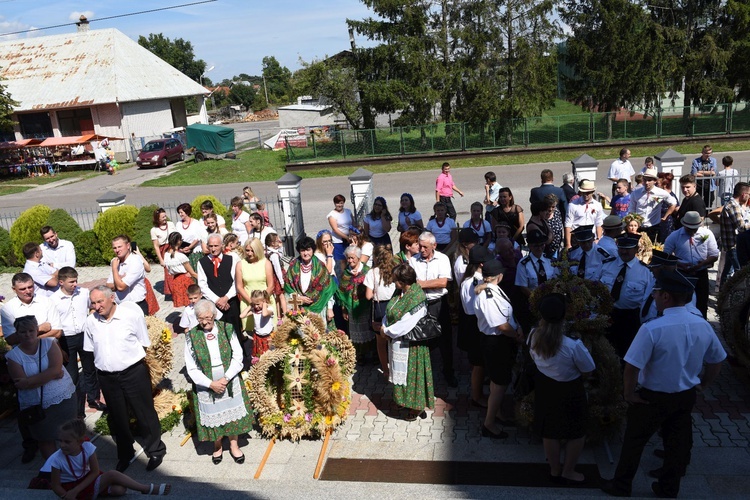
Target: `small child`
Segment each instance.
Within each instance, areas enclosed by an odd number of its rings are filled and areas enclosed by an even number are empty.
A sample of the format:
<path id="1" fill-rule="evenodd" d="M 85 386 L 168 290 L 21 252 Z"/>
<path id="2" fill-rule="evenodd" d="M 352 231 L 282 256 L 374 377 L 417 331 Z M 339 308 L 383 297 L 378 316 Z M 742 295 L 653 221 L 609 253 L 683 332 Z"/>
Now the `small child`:
<path id="1" fill-rule="evenodd" d="M 722 205 L 727 203 L 732 197 L 735 184 L 740 180 L 740 174 L 737 170 L 733 168 L 733 158 L 730 156 L 726 156 L 722 158 L 722 162 L 724 169 L 716 174 L 719 193 L 720 193 L 722 201 Z"/>
<path id="2" fill-rule="evenodd" d="M 616 185 L 616 193 L 611 201 L 611 210 L 610 215 L 616 215 L 621 217 L 625 217 L 629 213 L 630 195 L 628 191 L 629 183 L 627 179 L 619 179 Z"/>
<path id="3" fill-rule="evenodd" d="M 243 310 L 240 315 L 241 320 L 252 314 L 254 326 L 253 335 L 253 357 L 259 357 L 269 349 L 269 339 L 274 327 L 273 318 L 274 312 L 268 307 L 270 298 L 266 290 L 253 290 L 251 293 L 251 304 Z"/>
<path id="4" fill-rule="evenodd" d="M 283 245 L 281 240 L 277 233 L 270 233 L 265 237 L 266 257 L 271 263 L 273 268 L 273 279 L 274 283 L 272 292 L 275 298 L 277 310 L 277 315 L 280 319 L 286 309 L 286 298 L 283 290 L 284 278 L 284 271 L 282 263 L 283 251 Z"/>
<path id="5" fill-rule="evenodd" d="M 223 253 L 226 254 L 233 252 L 240 257 L 241 260 L 244 259 L 244 251 L 241 245 L 238 236 L 233 233 L 229 233 L 223 237 L 223 247 L 224 245 Z"/>
<path id="6" fill-rule="evenodd" d="M 496 254 L 498 253 L 495 252 L 496 246 L 495 242 L 499 239 L 504 238 L 511 239 L 511 229 L 508 223 L 503 221 L 499 223 L 495 226 L 495 241 L 491 242 L 488 247 L 488 250 Z M 511 240 L 513 243 L 513 250 L 517 260 L 520 260 L 523 256 L 521 248 L 517 241 Z"/>
<path id="7" fill-rule="evenodd" d="M 99 467 L 98 458 L 96 454 L 96 446 L 85 439 L 86 427 L 84 422 L 76 419 L 63 424 L 58 435 L 59 439 L 60 449 L 51 455 L 45 465 L 44 469 L 51 469 L 51 488 L 60 498 L 85 500 L 94 499 L 100 496 L 122 496 L 126 494 L 128 489 L 139 491 L 143 494 L 156 495 L 169 495 L 172 486 L 167 483 L 156 485 L 152 483 L 148 485 L 137 482 L 126 475 L 117 471 L 102 472 Z"/>
<path id="8" fill-rule="evenodd" d="M 651 157 L 646 157 L 644 161 L 644 167 L 642 168 L 640 173 L 643 174 L 649 169 L 655 169 L 654 159 Z"/>
<path id="9" fill-rule="evenodd" d="M 198 326 L 198 321 L 194 309 L 195 304 L 202 298 L 202 293 L 200 287 L 196 284 L 192 284 L 187 288 L 187 292 L 189 304 L 184 309 L 180 319 L 179 326 L 185 332 L 189 331 Z M 216 321 L 222 317 L 222 313 L 217 308 Z"/>

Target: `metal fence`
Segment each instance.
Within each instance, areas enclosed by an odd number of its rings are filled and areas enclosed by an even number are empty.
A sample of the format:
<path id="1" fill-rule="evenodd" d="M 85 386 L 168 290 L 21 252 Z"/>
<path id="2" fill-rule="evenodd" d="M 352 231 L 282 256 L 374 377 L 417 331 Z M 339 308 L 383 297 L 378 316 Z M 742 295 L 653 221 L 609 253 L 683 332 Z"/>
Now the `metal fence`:
<path id="1" fill-rule="evenodd" d="M 442 123 L 419 126 L 356 130 L 328 130 L 325 135 L 306 134 L 306 146 L 301 146 L 298 138 L 285 142 L 288 162 L 312 161 L 318 159 L 336 159 L 489 149 L 519 146 L 584 143 L 668 137 L 692 137 L 704 135 L 750 132 L 750 109 L 745 102 L 701 106 L 622 110 L 616 113 L 589 113 L 521 118 L 509 120 L 496 120 L 480 125 L 468 123 Z"/>

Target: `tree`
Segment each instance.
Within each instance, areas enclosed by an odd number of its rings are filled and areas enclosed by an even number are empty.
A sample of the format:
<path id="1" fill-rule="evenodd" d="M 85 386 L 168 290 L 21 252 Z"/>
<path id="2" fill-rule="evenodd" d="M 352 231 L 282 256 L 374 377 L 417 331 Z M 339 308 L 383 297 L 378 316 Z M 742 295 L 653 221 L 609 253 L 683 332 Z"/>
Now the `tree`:
<path id="1" fill-rule="evenodd" d="M 195 81 L 200 83 L 201 75 L 205 72 L 206 64 L 201 58 L 196 60 L 192 44 L 188 41 L 178 38 L 172 41 L 160 33 L 156 35 L 150 33 L 147 38 L 139 36 L 138 43 Z"/>
<path id="2" fill-rule="evenodd" d="M 11 118 L 14 106 L 18 106 L 18 103 L 12 99 L 5 86 L 0 83 L 0 132 L 11 132 L 13 129 L 14 123 Z"/>
<path id="3" fill-rule="evenodd" d="M 229 98 L 233 103 L 243 105 L 247 110 L 252 107 L 255 96 L 255 91 L 252 86 L 243 84 L 236 84 L 231 87 L 229 94 Z"/>
<path id="4" fill-rule="evenodd" d="M 343 53 L 347 56 L 328 58 L 321 60 L 315 60 L 309 63 L 299 60 L 302 68 L 293 74 L 293 91 L 298 95 L 311 95 L 324 98 L 326 104 L 330 105 L 334 113 L 343 115 L 352 129 L 362 128 L 362 114 L 358 96 L 356 73 L 351 60 L 351 53 Z"/>
<path id="5" fill-rule="evenodd" d="M 287 102 L 291 100 L 290 94 L 291 86 L 291 72 L 288 68 L 281 66 L 274 56 L 267 56 L 262 59 L 262 75 L 265 79 L 265 84 L 267 88 L 269 100 L 277 103 L 281 101 Z"/>
<path id="6" fill-rule="evenodd" d="M 737 94 L 736 99 L 750 100 L 750 2 L 743 0 L 728 0 L 726 7 L 726 18 L 722 24 L 728 28 L 724 34 L 723 43 L 731 48 L 731 55 L 727 70 L 728 85 L 736 90 Z"/>
<path id="7" fill-rule="evenodd" d="M 574 78 L 563 78 L 567 95 L 588 110 L 597 109 L 604 112 L 616 112 L 620 107 L 630 108 L 638 104 L 647 108 L 658 106 L 666 87 L 665 72 L 669 71 L 673 60 L 668 56 L 664 38 L 664 30 L 654 23 L 642 6 L 632 3 L 628 0 L 589 0 L 582 2 L 575 0 L 567 0 L 560 16 L 572 30 L 572 36 L 568 38 L 564 56 L 565 62 L 573 68 Z M 612 120 L 615 114 L 609 114 L 608 119 L 608 138 L 612 137 Z"/>

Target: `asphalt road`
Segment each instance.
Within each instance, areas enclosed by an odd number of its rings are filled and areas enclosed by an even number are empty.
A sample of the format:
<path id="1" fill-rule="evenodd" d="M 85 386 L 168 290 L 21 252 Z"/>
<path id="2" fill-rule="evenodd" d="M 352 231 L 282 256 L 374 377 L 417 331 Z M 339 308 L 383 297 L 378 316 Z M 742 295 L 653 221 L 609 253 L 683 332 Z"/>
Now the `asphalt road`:
<path id="1" fill-rule="evenodd" d="M 96 199 L 109 190 L 126 194 L 126 203 L 138 206 L 149 204 L 174 205 L 191 200 L 200 194 L 212 194 L 222 201 L 241 194 L 242 187 L 249 184 L 260 198 L 275 201 L 279 192 L 274 182 L 250 182 L 240 179 L 234 183 L 218 185 L 157 188 L 138 187 L 143 181 L 168 173 L 168 169 L 149 170 L 127 169 L 114 176 L 103 175 L 83 181 L 56 187 L 43 186 L 21 193 L 0 197 L 0 214 L 18 212 L 36 204 L 46 204 L 52 208 L 77 209 L 97 209 Z M 553 170 L 556 184 L 560 185 L 563 173 L 571 170 L 570 162 L 520 165 L 498 165 L 483 167 L 454 169 L 452 173 L 456 183 L 466 196 L 453 201 L 461 221 L 467 220 L 471 203 L 484 197 L 484 172 L 494 170 L 501 185 L 511 187 L 518 203 L 528 212 L 530 188 L 539 185 L 539 172 L 546 167 Z M 440 168 L 440 162 L 436 160 L 435 169 L 428 171 L 378 174 L 374 175 L 374 194 L 385 197 L 392 212 L 396 213 L 401 192 L 409 192 L 414 196 L 417 207 L 427 219 L 431 213 L 434 200 L 434 183 Z M 347 177 L 354 171 L 354 167 L 341 168 L 341 175 L 336 177 L 308 179 L 302 180 L 302 195 L 305 229 L 309 234 L 327 226 L 326 215 L 333 207 L 332 198 L 339 193 L 350 199 L 350 186 Z M 729 152 L 715 151 L 717 159 L 729 153 L 735 158 L 735 167 L 747 176 L 750 152 Z M 600 159 L 597 175 L 597 189 L 609 194 L 610 184 L 605 177 L 612 159 Z M 639 169 L 643 164 L 643 158 L 631 158 L 634 168 Z M 223 169 L 229 161 L 224 159 L 216 164 Z M 689 169 L 691 157 L 686 160 L 685 171 Z"/>

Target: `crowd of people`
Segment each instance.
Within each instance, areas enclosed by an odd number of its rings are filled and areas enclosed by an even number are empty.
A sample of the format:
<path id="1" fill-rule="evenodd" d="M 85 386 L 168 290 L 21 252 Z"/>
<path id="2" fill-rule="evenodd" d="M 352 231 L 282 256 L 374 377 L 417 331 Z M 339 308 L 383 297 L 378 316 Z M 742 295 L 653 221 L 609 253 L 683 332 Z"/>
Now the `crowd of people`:
<path id="1" fill-rule="evenodd" d="M 500 185 L 494 172 L 485 173 L 485 197 L 470 204 L 470 217 L 461 225 L 453 201 L 455 193 L 463 197 L 445 162 L 436 181 L 433 212 L 419 212 L 411 194 L 403 192 L 392 215 L 385 197 L 375 197 L 370 211 L 358 226 L 342 195 L 334 197 L 326 228 L 295 241 L 296 256 L 285 266 L 281 239 L 269 222 L 261 203 L 249 187 L 231 201 L 232 219 L 229 225 L 208 200 L 201 205 L 202 219 L 194 219 L 189 203 L 178 206 L 179 222 L 170 222 L 164 209 L 155 210 L 151 235 L 157 260 L 164 270 L 164 292 L 182 312 L 178 328 L 186 334 L 185 363 L 193 386 L 198 440 L 214 442 L 213 464 L 221 463 L 225 436 L 234 462 L 245 461 L 236 438 L 252 428 L 255 417 L 239 375 L 267 350 L 276 321 L 293 308 L 319 315 L 327 326 L 345 331 L 356 348 L 358 364 L 374 363 L 393 388 L 393 400 L 404 409 L 403 419 L 417 419 L 434 406 L 434 385 L 459 386 L 454 364 L 454 343 L 469 356 L 471 404 L 486 409 L 481 435 L 497 440 L 507 437 L 504 427 L 517 425 L 505 397 L 513 380 L 517 351 L 527 345 L 536 368 L 535 430 L 542 436 L 553 483 L 577 486 L 586 480 L 574 467 L 585 440 L 586 400 L 582 379 L 596 367 L 587 349 L 565 325 L 566 297 L 547 297 L 533 314 L 528 299 L 538 286 L 560 275 L 559 259 L 567 259 L 572 274 L 607 285 L 614 303 L 611 327 L 604 333 L 623 362 L 626 400 L 631 402 L 626 433 L 632 437 L 623 450 L 615 481 L 607 485 L 609 494 L 627 493 L 645 441 L 663 424 L 666 458 L 657 483 L 659 491 L 676 495 L 689 451 L 689 414 L 697 387 L 709 384 L 725 355 L 706 320 L 709 290 L 708 271 L 724 251 L 726 256 L 721 282 L 744 265 L 750 184 L 738 181 L 730 157 L 724 157 L 725 173 L 717 171 L 708 145 L 687 174 L 679 179 L 682 201 L 672 192 L 672 174 L 658 173 L 649 157 L 637 176 L 625 148 L 608 172 L 613 197 L 597 192 L 596 183 L 566 173 L 557 187 L 551 169 L 541 171 L 541 185 L 531 190 L 529 218 L 509 187 Z M 118 472 L 124 472 L 134 455 L 126 408 L 132 408 L 142 432 L 149 471 L 159 466 L 167 449 L 160 439 L 143 352 L 149 344 L 144 317 L 153 311 L 148 297 L 154 291 L 145 278 L 147 262 L 124 234 L 113 239 L 111 272 L 106 284 L 89 291 L 78 286 L 73 245 L 58 238 L 53 228 L 44 227 L 44 245 L 26 244 L 27 266 L 12 279 L 16 296 L 2 310 L 3 334 L 15 347 L 9 357 L 22 409 L 38 404 L 54 411 L 40 424 L 18 423 L 24 438 L 24 461 L 31 461 L 38 447 L 45 459 L 53 455 L 59 424 L 82 414 L 84 397 L 91 407 L 112 412 L 112 432 L 117 438 Z M 408 336 L 428 315 L 437 319 L 442 335 L 427 342 L 408 341 Z M 686 363 L 665 357 L 676 337 L 687 339 Z M 720 246 L 704 222 L 707 216 L 721 224 Z M 647 255 L 638 250 L 645 238 L 662 244 Z M 717 190 L 725 204 L 708 214 Z M 440 367 L 440 377 L 433 374 L 433 362 Z M 637 411 L 646 399 L 649 411 Z M 704 362 L 711 368 L 699 378 Z M 455 316 L 459 324 L 454 342 Z"/>

